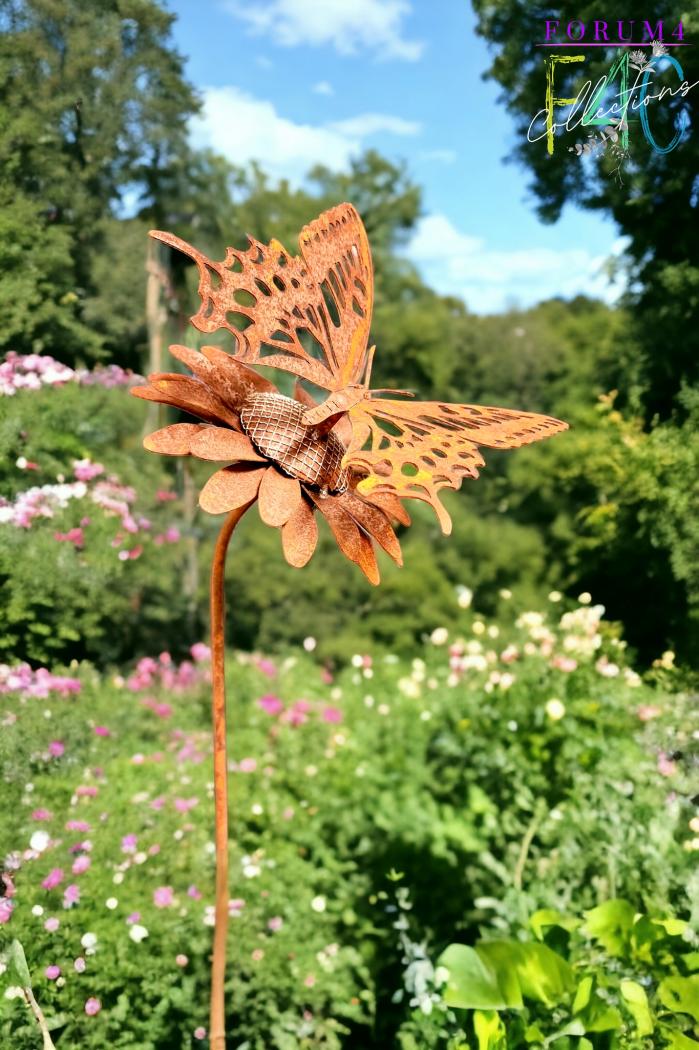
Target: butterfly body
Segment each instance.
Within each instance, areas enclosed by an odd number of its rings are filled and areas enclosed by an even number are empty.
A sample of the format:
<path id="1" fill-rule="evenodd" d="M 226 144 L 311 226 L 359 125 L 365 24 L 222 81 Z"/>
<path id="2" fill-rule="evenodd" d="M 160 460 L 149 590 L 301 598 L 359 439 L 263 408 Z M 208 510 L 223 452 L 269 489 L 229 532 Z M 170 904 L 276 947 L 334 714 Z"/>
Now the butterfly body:
<path id="1" fill-rule="evenodd" d="M 192 257 L 198 268 L 201 305 L 191 322 L 204 333 L 227 329 L 237 344 L 231 356 L 246 365 L 263 365 L 281 369 L 329 392 L 326 399 L 317 405 L 297 382 L 296 399 L 305 409 L 293 426 L 306 425 L 311 446 L 332 437 L 344 450 L 340 463 L 319 483 L 321 488 L 344 483 L 342 471 L 352 471 L 360 494 L 389 499 L 419 498 L 433 506 L 444 532 L 450 531 L 450 517 L 438 498 L 441 488 L 458 489 L 464 477 L 476 478 L 484 461 L 478 447 L 516 448 L 567 429 L 567 424 L 552 417 L 500 408 L 376 397 L 376 393 L 408 393 L 371 390 L 369 383 L 375 347 L 368 345 L 373 302 L 373 270 L 367 234 L 354 206 L 343 203 L 319 216 L 300 232 L 300 256 L 291 256 L 276 239 L 265 245 L 251 238 L 247 250 L 228 249 L 223 262 L 215 262 L 172 234 L 153 231 L 152 236 Z M 334 443 L 331 459 L 338 453 Z"/>
<path id="2" fill-rule="evenodd" d="M 256 393 L 247 398 L 240 411 L 241 426 L 256 447 L 262 454 L 276 463 L 290 476 L 327 491 L 341 493 L 349 488 L 349 473 L 342 465 L 345 447 L 333 432 L 323 433 L 306 423 L 302 405 L 295 399 L 272 393 Z"/>

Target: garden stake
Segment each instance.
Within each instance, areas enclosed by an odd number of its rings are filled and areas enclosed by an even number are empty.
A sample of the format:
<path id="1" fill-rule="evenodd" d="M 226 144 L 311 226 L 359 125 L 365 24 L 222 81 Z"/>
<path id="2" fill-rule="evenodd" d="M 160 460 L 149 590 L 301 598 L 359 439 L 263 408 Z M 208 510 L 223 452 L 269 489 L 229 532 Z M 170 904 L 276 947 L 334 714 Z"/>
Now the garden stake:
<path id="1" fill-rule="evenodd" d="M 300 256 L 291 256 L 276 239 L 267 245 L 250 238 L 247 250 L 228 249 L 224 261 L 214 262 L 173 234 L 151 230 L 152 237 L 191 256 L 198 268 L 201 308 L 190 320 L 203 333 L 226 330 L 236 343 L 232 354 L 210 345 L 198 352 L 178 344 L 169 349 L 191 372 L 150 374 L 147 385 L 131 389 L 135 396 L 179 409 L 202 422 L 172 424 L 145 437 L 145 448 L 166 455 L 191 455 L 202 460 L 226 464 L 209 478 L 199 496 L 199 506 L 210 514 L 228 514 L 217 541 L 211 575 L 211 608 L 216 836 L 216 899 L 212 975 L 210 1039 L 211 1050 L 225 1050 L 224 980 L 228 907 L 228 826 L 224 651 L 224 563 L 231 534 L 244 511 L 257 501 L 262 522 L 279 529 L 287 563 L 299 569 L 309 561 L 317 544 L 316 510 L 324 517 L 341 551 L 362 570 L 372 584 L 380 583 L 373 542 L 378 543 L 400 566 L 402 558 L 393 523 L 411 524 L 401 500 L 415 498 L 431 504 L 445 534 L 451 532 L 451 519 L 438 498 L 441 488 L 458 489 L 464 477 L 476 478 L 484 461 L 477 447 L 515 448 L 566 430 L 568 425 L 552 417 L 498 408 L 384 398 L 381 394 L 412 396 L 409 392 L 369 388 L 374 349 L 368 345 L 373 302 L 373 270 L 367 234 L 353 205 L 342 204 L 326 212 L 300 231 Z M 284 396 L 251 365 L 261 365 L 292 373 L 297 378 L 293 397 Z M 301 381 L 330 393 L 318 404 Z"/>
<path id="2" fill-rule="evenodd" d="M 216 866 L 215 911 L 211 980 L 210 1029 L 210 1050 L 225 1050 L 225 1004 L 224 993 L 227 933 L 229 913 L 228 867 L 228 806 L 225 665 L 225 563 L 228 546 L 235 527 L 250 504 L 231 512 L 226 518 L 218 536 L 212 561 L 210 587 L 210 613 L 214 786 Z"/>

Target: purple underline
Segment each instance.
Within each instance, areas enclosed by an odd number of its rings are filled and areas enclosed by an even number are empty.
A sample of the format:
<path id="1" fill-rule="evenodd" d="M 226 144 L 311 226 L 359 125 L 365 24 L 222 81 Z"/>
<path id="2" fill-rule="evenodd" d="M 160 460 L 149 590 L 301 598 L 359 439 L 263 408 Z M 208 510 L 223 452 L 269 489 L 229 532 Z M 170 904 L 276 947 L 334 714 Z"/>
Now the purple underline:
<path id="1" fill-rule="evenodd" d="M 589 42 L 579 41 L 563 42 L 557 43 L 552 41 L 547 43 L 538 43 L 534 46 L 545 47 L 652 47 L 652 43 L 648 42 Z M 664 43 L 663 47 L 672 47 L 691 46 L 690 42 L 684 43 Z"/>

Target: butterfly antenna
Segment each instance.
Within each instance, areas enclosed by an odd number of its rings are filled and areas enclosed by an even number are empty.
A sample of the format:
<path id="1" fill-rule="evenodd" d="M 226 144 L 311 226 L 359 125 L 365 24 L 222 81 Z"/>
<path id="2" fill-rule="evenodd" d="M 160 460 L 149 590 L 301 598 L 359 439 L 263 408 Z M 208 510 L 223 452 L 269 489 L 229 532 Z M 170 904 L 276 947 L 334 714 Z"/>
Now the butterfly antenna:
<path id="1" fill-rule="evenodd" d="M 377 394 L 394 394 L 412 398 L 416 396 L 413 391 L 390 388 L 372 388 L 371 393 L 372 395 Z"/>
<path id="2" fill-rule="evenodd" d="M 365 369 L 363 383 L 364 388 L 368 391 L 373 362 L 376 346 L 374 345 L 369 348 Z"/>

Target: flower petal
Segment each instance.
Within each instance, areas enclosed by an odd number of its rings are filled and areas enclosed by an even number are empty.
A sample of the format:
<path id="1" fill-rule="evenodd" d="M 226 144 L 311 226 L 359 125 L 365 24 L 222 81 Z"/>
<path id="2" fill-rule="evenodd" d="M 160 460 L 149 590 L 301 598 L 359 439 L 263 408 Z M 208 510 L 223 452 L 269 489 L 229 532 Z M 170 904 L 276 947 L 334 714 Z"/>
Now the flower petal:
<path id="1" fill-rule="evenodd" d="M 225 513 L 253 502 L 256 497 L 263 476 L 267 468 L 252 468 L 242 465 L 225 468 L 216 472 L 206 483 L 199 496 L 199 504 L 202 509 L 213 514 Z"/>
<path id="2" fill-rule="evenodd" d="M 350 491 L 346 491 L 338 497 L 341 504 L 367 533 L 371 537 L 377 541 L 381 546 L 398 565 L 403 565 L 401 550 L 399 542 L 385 513 L 377 507 L 365 501 Z"/>
<path id="3" fill-rule="evenodd" d="M 332 429 L 332 433 L 336 435 L 346 449 L 349 447 L 352 438 L 353 430 L 349 417 L 345 414 L 338 421 Z"/>
<path id="4" fill-rule="evenodd" d="M 306 408 L 313 408 L 317 407 L 317 403 L 308 391 L 303 386 L 299 380 L 297 380 L 294 387 L 293 398 Z"/>
<path id="5" fill-rule="evenodd" d="M 147 450 L 166 455 L 190 455 L 192 439 L 203 429 L 203 424 L 178 423 L 170 425 L 151 433 L 144 438 L 143 445 Z"/>
<path id="6" fill-rule="evenodd" d="M 294 512 L 281 529 L 282 545 L 285 558 L 290 565 L 297 568 L 303 567 L 310 559 L 316 547 L 318 536 L 318 529 L 313 509 L 304 497 Z"/>
<path id="7" fill-rule="evenodd" d="M 274 467 L 270 467 L 263 478 L 259 489 L 259 510 L 262 521 L 269 526 L 276 527 L 282 526 L 298 508 L 302 501 L 301 488 L 298 480 L 283 474 Z"/>
<path id="8" fill-rule="evenodd" d="M 199 427 L 199 434 L 192 440 L 190 450 L 192 455 L 204 460 L 213 461 L 240 461 L 263 462 L 263 457 L 256 452 L 248 436 L 226 428 L 213 426 Z"/>
<path id="9" fill-rule="evenodd" d="M 130 394 L 143 399 L 171 405 L 199 418 L 216 423 L 225 423 L 239 430 L 239 422 L 237 413 L 227 405 L 202 382 L 191 377 L 177 374 L 167 374 L 157 373 L 149 377 L 149 385 L 131 388 Z"/>
<path id="10" fill-rule="evenodd" d="M 180 361 L 188 367 L 194 375 L 206 383 L 209 383 L 212 373 L 212 367 L 207 358 L 197 351 L 180 344 L 174 344 L 169 346 L 169 351 L 173 357 Z"/>
<path id="11" fill-rule="evenodd" d="M 317 507 L 328 523 L 339 547 L 346 557 L 358 565 L 372 584 L 376 585 L 381 581 L 372 544 L 369 538 L 342 506 L 341 497 L 322 497 L 309 490 L 310 495 Z"/>
<path id="12" fill-rule="evenodd" d="M 411 523 L 411 518 L 400 499 L 393 492 L 372 492 L 371 494 L 360 497 L 365 501 L 370 502 L 381 509 L 385 514 L 402 524 L 408 527 Z"/>
<path id="13" fill-rule="evenodd" d="M 221 396 L 233 406 L 239 408 L 252 393 L 268 392 L 276 394 L 277 390 L 274 384 L 221 349 L 211 346 L 203 346 L 202 353 L 211 364 L 217 389 Z"/>

